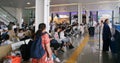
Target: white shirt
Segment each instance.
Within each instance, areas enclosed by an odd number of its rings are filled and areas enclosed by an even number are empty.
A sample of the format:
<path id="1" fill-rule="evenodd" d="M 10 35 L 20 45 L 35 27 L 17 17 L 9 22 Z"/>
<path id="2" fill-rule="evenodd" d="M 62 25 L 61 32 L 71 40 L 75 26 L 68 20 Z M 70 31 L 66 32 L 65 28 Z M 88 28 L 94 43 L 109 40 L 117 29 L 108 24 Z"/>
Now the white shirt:
<path id="1" fill-rule="evenodd" d="M 13 30 L 18 27 L 15 25 L 12 27 Z"/>
<path id="2" fill-rule="evenodd" d="M 61 40 L 66 38 L 64 35 L 64 31 L 61 31 L 60 34 L 60 38 Z"/>
<path id="3" fill-rule="evenodd" d="M 10 44 L 13 43 L 9 40 L 4 41 L 6 42 L 1 43 L 1 46 Z"/>
<path id="4" fill-rule="evenodd" d="M 81 26 L 81 24 L 78 28 L 78 30 L 83 31 L 84 31 L 84 26 Z"/>
<path id="5" fill-rule="evenodd" d="M 59 39 L 59 37 L 57 32 L 55 32 L 54 37 L 55 39 Z"/>
<path id="6" fill-rule="evenodd" d="M 95 22 L 97 21 L 92 21 L 94 22 L 90 21 L 88 25 L 90 27 L 95 27 L 97 23 Z"/>
<path id="7" fill-rule="evenodd" d="M 56 26 L 55 23 L 53 23 L 52 28 L 53 32 Z"/>
<path id="8" fill-rule="evenodd" d="M 95 21 L 93 21 L 93 26 L 94 28 L 97 24 L 97 22 Z"/>
<path id="9" fill-rule="evenodd" d="M 61 41 L 59 37 L 58 32 L 55 32 L 54 37 L 56 41 L 57 39 L 58 43 L 61 43 Z"/>
<path id="10" fill-rule="evenodd" d="M 23 38 L 24 38 L 24 33 L 18 33 L 17 35 L 20 39 Z"/>
<path id="11" fill-rule="evenodd" d="M 79 28 L 76 26 L 74 26 L 73 29 L 75 32 L 75 29 Z"/>

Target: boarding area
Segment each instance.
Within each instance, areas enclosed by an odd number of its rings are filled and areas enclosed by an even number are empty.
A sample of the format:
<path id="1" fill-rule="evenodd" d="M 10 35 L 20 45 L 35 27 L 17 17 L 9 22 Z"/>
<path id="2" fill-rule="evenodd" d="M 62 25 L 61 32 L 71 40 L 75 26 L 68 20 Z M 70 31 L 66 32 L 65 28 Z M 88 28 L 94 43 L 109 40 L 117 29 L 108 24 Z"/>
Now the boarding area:
<path id="1" fill-rule="evenodd" d="M 0 63 L 120 63 L 120 12 L 120 1 L 118 0 L 66 0 L 1 0 L 0 3 Z"/>

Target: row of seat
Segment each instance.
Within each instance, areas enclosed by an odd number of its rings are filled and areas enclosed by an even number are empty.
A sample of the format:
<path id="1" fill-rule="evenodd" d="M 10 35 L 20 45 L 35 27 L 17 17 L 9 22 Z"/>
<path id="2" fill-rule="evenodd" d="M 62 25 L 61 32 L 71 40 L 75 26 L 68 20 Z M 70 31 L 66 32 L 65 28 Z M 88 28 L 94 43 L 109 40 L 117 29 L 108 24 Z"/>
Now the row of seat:
<path id="1" fill-rule="evenodd" d="M 13 51 L 19 48 L 21 45 L 26 43 L 27 45 L 28 43 L 30 40 L 31 39 L 28 39 L 24 41 L 21 41 L 11 44 L 3 46 L 0 46 L 0 51 L 1 49 L 0 54 L 0 59 L 1 59 L 6 56 L 6 55 L 12 51 Z"/>

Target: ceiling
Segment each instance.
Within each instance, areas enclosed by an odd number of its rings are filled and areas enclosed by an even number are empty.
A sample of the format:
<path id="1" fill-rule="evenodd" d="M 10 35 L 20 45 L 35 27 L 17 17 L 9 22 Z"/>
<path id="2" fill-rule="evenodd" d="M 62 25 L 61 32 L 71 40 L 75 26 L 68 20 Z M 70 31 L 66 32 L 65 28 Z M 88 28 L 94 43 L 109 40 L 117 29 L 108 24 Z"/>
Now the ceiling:
<path id="1" fill-rule="evenodd" d="M 81 3 L 91 2 L 100 1 L 98 0 L 51 0 L 51 4 L 54 4 L 52 5 L 57 4 L 65 4 L 76 3 L 80 2 Z"/>
<path id="2" fill-rule="evenodd" d="M 16 7 L 25 8 L 23 7 L 28 7 L 35 6 L 35 0 L 0 0 L 0 4 L 4 6 Z M 103 1 L 120 1 L 118 0 L 51 0 L 50 4 L 52 5 L 63 4 L 77 3 L 79 2 L 82 3 L 89 3 Z M 28 2 L 32 3 L 29 5 L 25 4 Z"/>
<path id="3" fill-rule="evenodd" d="M 16 7 L 22 8 L 27 7 L 35 6 L 35 0 L 0 0 L 0 4 L 3 6 Z M 30 2 L 30 5 L 27 4 L 27 2 Z"/>
<path id="4" fill-rule="evenodd" d="M 57 4 L 66 4 L 75 3 L 79 3 L 77 2 L 82 3 L 91 3 L 95 2 L 108 1 L 120 1 L 118 0 L 51 0 L 51 3 L 52 5 Z"/>

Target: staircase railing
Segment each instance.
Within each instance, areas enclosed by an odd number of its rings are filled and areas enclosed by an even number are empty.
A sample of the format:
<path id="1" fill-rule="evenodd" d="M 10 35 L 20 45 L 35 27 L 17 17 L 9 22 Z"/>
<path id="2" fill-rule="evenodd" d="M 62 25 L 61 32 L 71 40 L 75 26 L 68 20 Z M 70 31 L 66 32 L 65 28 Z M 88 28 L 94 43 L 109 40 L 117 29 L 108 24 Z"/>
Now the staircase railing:
<path id="1" fill-rule="evenodd" d="M 1 6 L 0 7 L 0 19 L 3 20 L 4 20 L 5 23 L 6 21 L 7 25 L 10 21 L 11 22 L 17 23 L 18 20 L 15 18 L 17 17 L 15 17 L 5 9 Z M 3 19 L 1 19 L 1 18 L 2 18 Z"/>

